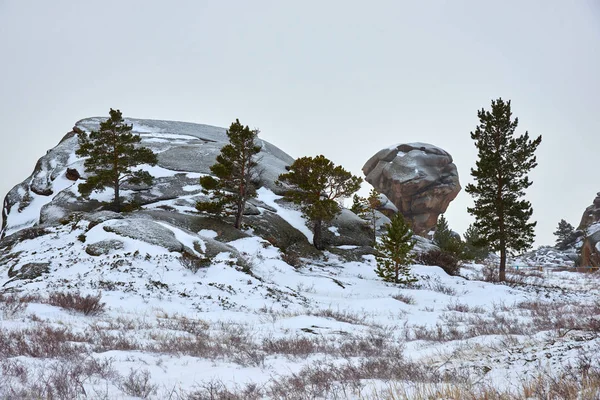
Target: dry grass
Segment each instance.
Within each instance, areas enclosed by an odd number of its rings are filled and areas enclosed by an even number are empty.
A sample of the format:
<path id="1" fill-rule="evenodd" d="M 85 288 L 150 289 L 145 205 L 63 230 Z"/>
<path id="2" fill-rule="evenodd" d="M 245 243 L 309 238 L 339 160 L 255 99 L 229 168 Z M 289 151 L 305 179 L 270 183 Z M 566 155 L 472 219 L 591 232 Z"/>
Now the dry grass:
<path id="1" fill-rule="evenodd" d="M 84 296 L 77 292 L 69 293 L 71 292 L 54 292 L 49 295 L 47 302 L 52 305 L 82 313 L 87 316 L 100 314 L 104 311 L 105 303 L 101 303 L 101 294 Z"/>

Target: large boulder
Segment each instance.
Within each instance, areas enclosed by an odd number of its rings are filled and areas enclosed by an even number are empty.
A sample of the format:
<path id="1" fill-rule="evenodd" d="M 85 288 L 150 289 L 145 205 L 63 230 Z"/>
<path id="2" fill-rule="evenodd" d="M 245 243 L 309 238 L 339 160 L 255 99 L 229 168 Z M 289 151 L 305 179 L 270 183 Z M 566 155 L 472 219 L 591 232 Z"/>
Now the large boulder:
<path id="1" fill-rule="evenodd" d="M 362 169 L 367 181 L 394 203 L 397 208 L 411 224 L 415 233 L 425 237 L 436 225 L 438 216 L 446 211 L 449 204 L 461 190 L 457 169 L 450 154 L 444 150 L 430 144 L 420 143 L 410 143 L 397 145 L 383 149 L 377 153 L 366 162 Z"/>

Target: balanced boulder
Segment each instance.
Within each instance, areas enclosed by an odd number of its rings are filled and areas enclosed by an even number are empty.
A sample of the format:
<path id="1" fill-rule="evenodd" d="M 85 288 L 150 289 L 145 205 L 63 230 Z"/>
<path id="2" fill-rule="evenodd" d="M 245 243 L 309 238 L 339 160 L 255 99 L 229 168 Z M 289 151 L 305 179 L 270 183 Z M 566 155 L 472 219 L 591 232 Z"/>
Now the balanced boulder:
<path id="1" fill-rule="evenodd" d="M 367 181 L 394 203 L 397 208 L 411 224 L 414 232 L 419 235 L 424 236 L 435 227 L 439 215 L 445 212 L 449 204 L 461 190 L 457 169 L 450 154 L 444 150 L 430 144 L 421 143 L 397 144 L 384 149 L 377 153 L 366 162 L 362 169 Z"/>

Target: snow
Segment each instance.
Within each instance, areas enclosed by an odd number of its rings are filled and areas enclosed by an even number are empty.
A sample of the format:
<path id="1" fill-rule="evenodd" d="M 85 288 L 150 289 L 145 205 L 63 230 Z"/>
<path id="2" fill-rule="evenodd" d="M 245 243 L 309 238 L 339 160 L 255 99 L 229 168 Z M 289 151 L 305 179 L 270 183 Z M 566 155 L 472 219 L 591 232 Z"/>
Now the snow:
<path id="1" fill-rule="evenodd" d="M 335 235 L 339 237 L 340 235 L 340 233 L 338 231 L 338 227 L 333 226 L 326 228 Z"/>
<path id="2" fill-rule="evenodd" d="M 124 337 L 137 343 L 159 343 L 164 338 L 191 335 L 180 328 L 191 323 L 206 327 L 215 340 L 240 332 L 244 339 L 253 342 L 300 339 L 319 340 L 330 345 L 386 333 L 401 345 L 405 359 L 429 364 L 451 372 L 455 369 L 467 371 L 482 382 L 508 388 L 516 377 L 534 377 L 540 368 L 523 360 L 532 357 L 542 360 L 550 350 L 553 354 L 544 367 L 555 373 L 563 365 L 576 359 L 578 352 L 568 344 L 577 342 L 577 334 L 549 338 L 545 332 L 511 336 L 512 344 L 507 347 L 507 336 L 499 334 L 478 335 L 462 339 L 434 341 L 413 338 L 413 330 L 445 331 L 466 329 L 468 318 L 485 318 L 492 321 L 500 315 L 529 324 L 531 319 L 514 307 L 524 301 L 567 302 L 586 304 L 595 301 L 599 287 L 592 276 L 564 272 L 548 273 L 545 284 L 558 286 L 564 289 L 539 293 L 522 288 L 450 276 L 439 267 L 412 265 L 412 271 L 419 279 L 419 286 L 408 287 L 383 283 L 374 272 L 374 256 L 365 256 L 362 261 L 346 262 L 332 253 L 324 253 L 328 261 L 310 261 L 300 269 L 289 266 L 281 258 L 281 252 L 264 240 L 254 236 L 229 242 L 251 264 L 252 276 L 237 269 L 230 254 L 222 253 L 213 259 L 211 265 L 194 273 L 182 267 L 177 253 L 168 253 L 163 248 L 107 232 L 102 227 L 115 222 L 105 221 L 86 232 L 86 243 L 77 240 L 87 223 L 51 228 L 51 234 L 16 244 L 12 252 L 21 252 L 20 264 L 46 258 L 51 260 L 51 272 L 41 280 L 8 282 L 6 269 L 2 270 L 0 285 L 44 296 L 53 290 L 66 290 L 65 285 L 89 295 L 101 292 L 108 311 L 98 316 L 88 317 L 48 304 L 32 302 L 21 317 L 6 317 L 0 312 L 3 329 L 20 329 L 31 325 L 34 317 L 41 324 L 59 324 L 75 331 L 120 332 L 116 325 L 130 326 Z M 92 353 L 88 357 L 109 362 L 119 375 L 126 376 L 133 370 L 147 371 L 160 388 L 175 388 L 188 393 L 204 383 L 216 380 L 233 389 L 250 382 L 264 387 L 277 376 L 287 376 L 307 366 L 331 362 L 341 365 L 349 360 L 317 352 L 302 357 L 265 354 L 258 363 L 238 363 L 228 356 L 213 358 L 197 355 L 163 351 L 111 349 Z M 84 252 L 86 244 L 105 239 L 117 239 L 125 242 L 125 248 L 105 257 L 91 257 Z M 198 241 L 204 250 L 202 237 L 209 238 L 217 236 L 213 230 L 200 230 L 197 235 L 161 222 L 190 250 Z M 262 189 L 259 199 L 274 207 L 300 226 L 302 219 L 276 202 L 279 197 Z M 120 398 L 121 390 L 104 378 L 85 382 L 88 393 L 105 386 L 109 397 Z M 18 360 L 31 368 L 48 369 L 50 361 L 21 355 Z M 386 385 L 384 381 L 366 380 L 362 398 Z M 474 277 L 484 266 L 470 263 L 468 269 Z M 598 339 L 585 340 L 581 345 L 591 349 Z M 159 390 L 153 398 L 169 397 L 165 391 Z M 488 374 L 476 375 L 484 366 L 492 369 Z M 396 296 L 413 299 L 410 303 L 397 300 Z M 339 246 L 344 251 L 355 246 Z"/>
<path id="3" fill-rule="evenodd" d="M 49 203 L 63 190 L 74 186 L 74 182 L 69 180 L 61 173 L 52 183 L 52 190 L 53 194 L 49 196 L 45 196 L 39 195 L 30 191 L 31 200 L 28 206 L 19 211 L 21 204 L 18 203 L 13 206 L 7 216 L 7 224 L 5 234 L 9 235 L 21 229 L 34 226 L 39 221 L 40 211 L 43 206 Z"/>
<path id="4" fill-rule="evenodd" d="M 203 229 L 198 232 L 198 233 L 201 237 L 202 236 L 209 238 L 215 238 L 219 235 L 218 234 L 216 231 L 207 229 Z"/>
<path id="5" fill-rule="evenodd" d="M 295 228 L 306 236 L 311 244 L 313 240 L 313 233 L 306 225 L 307 221 L 300 211 L 282 207 L 275 201 L 283 198 L 283 197 L 275 194 L 270 190 L 262 186 L 257 192 L 257 198 L 267 205 L 272 207 L 277 211 L 278 215 L 288 222 L 291 226 Z"/>

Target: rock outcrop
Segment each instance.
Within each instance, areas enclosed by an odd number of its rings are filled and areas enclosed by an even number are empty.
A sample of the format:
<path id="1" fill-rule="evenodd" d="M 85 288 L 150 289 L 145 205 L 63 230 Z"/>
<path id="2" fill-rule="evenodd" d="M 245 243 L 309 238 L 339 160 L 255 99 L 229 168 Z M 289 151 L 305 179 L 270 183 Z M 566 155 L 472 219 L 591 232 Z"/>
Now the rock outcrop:
<path id="1" fill-rule="evenodd" d="M 381 150 L 367 161 L 362 169 L 367 181 L 394 203 L 398 210 L 411 222 L 414 232 L 419 235 L 424 236 L 435 227 L 439 215 L 445 212 L 449 204 L 461 190 L 457 169 L 450 154 L 435 146 L 423 143 L 410 143 L 397 145 Z"/>
<path id="2" fill-rule="evenodd" d="M 125 120 L 142 139 L 141 145 L 151 148 L 158 156 L 158 166 L 141 165 L 156 178 L 151 186 L 122 185 L 121 192 L 123 202 L 132 205 L 130 211 L 119 214 L 105 209 L 113 195 L 110 189 L 83 199 L 78 189 L 79 179 L 87 179 L 83 159 L 75 154 L 78 147 L 77 133 L 97 130 L 103 118 L 89 118 L 81 121 L 52 149 L 37 162 L 33 174 L 11 190 L 4 199 L 2 235 L 0 239 L 1 263 L 19 273 L 20 279 L 33 279 L 34 275 L 60 269 L 62 265 L 51 260 L 48 268 L 39 268 L 30 261 L 45 262 L 50 259 L 38 255 L 29 258 L 21 255 L 19 243 L 47 236 L 57 240 L 66 235 L 73 236 L 67 246 L 73 254 L 81 250 L 80 256 L 90 263 L 102 263 L 105 258 L 110 258 L 111 262 L 131 262 L 132 254 L 141 249 L 157 252 L 163 251 L 171 257 L 176 257 L 180 254 L 191 254 L 195 257 L 228 261 L 221 253 L 228 253 L 236 265 L 243 265 L 246 255 L 240 254 L 229 242 L 258 235 L 282 251 L 292 252 L 299 257 L 319 256 L 300 227 L 259 198 L 249 200 L 245 213 L 246 231 L 235 229 L 227 218 L 220 218 L 198 213 L 195 208 L 196 202 L 207 198 L 199 181 L 201 174 L 210 174 L 210 169 L 221 149 L 228 141 L 225 129 L 211 126 L 179 122 L 130 119 Z M 260 173 L 258 184 L 276 194 L 283 190 L 274 184 L 278 177 L 295 160 L 283 151 L 263 140 L 259 140 L 258 168 Z M 331 246 L 364 246 L 370 244 L 370 234 L 358 217 L 347 211 L 332 222 L 332 229 L 324 234 Z M 300 214 L 295 207 L 280 200 L 281 207 Z M 302 220 L 298 214 L 293 221 Z"/>
<path id="3" fill-rule="evenodd" d="M 126 122 L 133 125 L 133 131 L 142 137 L 141 145 L 151 148 L 158 156 L 158 165 L 149 170 L 156 177 L 152 187 L 137 187 L 124 185 L 123 189 L 126 200 L 142 205 L 180 197 L 184 198 L 199 193 L 201 189 L 198 183 L 199 174 L 208 174 L 222 146 L 228 142 L 226 129 L 212 126 L 182 122 L 134 119 L 127 118 Z M 80 178 L 87 178 L 83 164 L 83 159 L 74 154 L 78 144 L 77 133 L 97 130 L 103 118 L 95 117 L 78 121 L 73 130 L 63 137 L 59 144 L 39 159 L 31 176 L 10 191 L 4 200 L 3 215 L 2 236 L 9 235 L 21 229 L 33 226 L 39 223 L 54 223 L 73 212 L 90 212 L 98 209 L 100 205 L 99 198 L 92 194 L 90 200 L 83 201 L 76 188 Z M 258 156 L 260 160 L 260 184 L 276 192 L 280 189 L 274 184 L 277 178 L 295 160 L 283 151 L 269 143 L 258 139 L 261 150 Z M 41 222 L 39 207 L 43 208 Z"/>
<path id="4" fill-rule="evenodd" d="M 591 205 L 584 211 L 578 230 L 580 234 L 579 237 L 583 236 L 583 240 L 581 250 L 581 258 L 579 264 L 582 267 L 587 267 L 600 268 L 600 192 L 599 192 Z"/>

